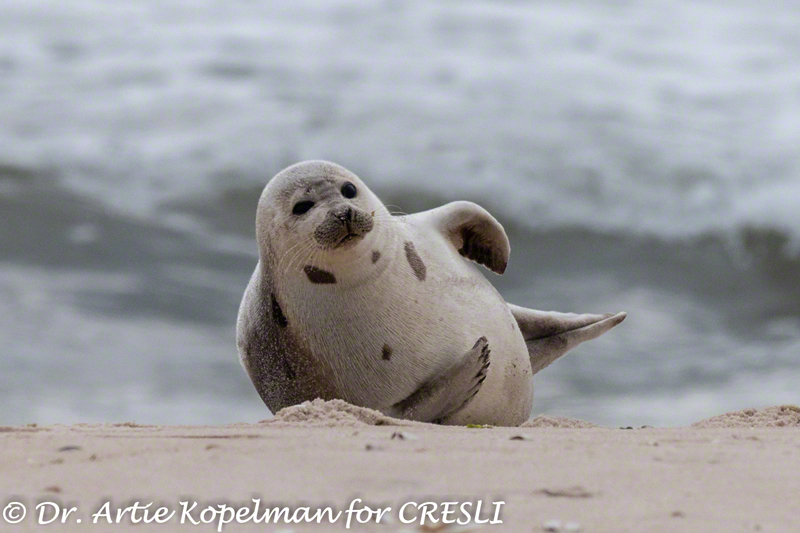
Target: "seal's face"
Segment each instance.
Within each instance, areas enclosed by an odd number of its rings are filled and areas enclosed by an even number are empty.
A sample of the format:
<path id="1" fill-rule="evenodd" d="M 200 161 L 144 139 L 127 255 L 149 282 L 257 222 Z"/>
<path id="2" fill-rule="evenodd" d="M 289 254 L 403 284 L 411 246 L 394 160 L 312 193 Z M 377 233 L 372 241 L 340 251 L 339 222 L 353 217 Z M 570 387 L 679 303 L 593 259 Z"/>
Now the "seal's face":
<path id="1" fill-rule="evenodd" d="M 321 177 L 307 184 L 301 184 L 292 196 L 292 218 L 296 219 L 290 226 L 309 226 L 301 219 L 307 219 L 314 226 L 313 235 L 314 240 L 322 249 L 329 250 L 352 245 L 361 240 L 373 229 L 374 210 L 368 213 L 364 208 L 369 203 L 359 199 L 359 187 L 352 180 L 330 177 Z"/>
<path id="2" fill-rule="evenodd" d="M 257 219 L 257 231 L 262 250 L 269 249 L 280 263 L 288 263 L 281 258 L 298 255 L 332 266 L 339 259 L 347 258 L 349 263 L 362 252 L 372 254 L 372 248 L 367 244 L 375 227 L 375 220 L 389 215 L 385 207 L 356 175 L 335 164 L 319 161 L 299 163 L 284 170 L 274 177 L 266 187 L 259 204 Z"/>

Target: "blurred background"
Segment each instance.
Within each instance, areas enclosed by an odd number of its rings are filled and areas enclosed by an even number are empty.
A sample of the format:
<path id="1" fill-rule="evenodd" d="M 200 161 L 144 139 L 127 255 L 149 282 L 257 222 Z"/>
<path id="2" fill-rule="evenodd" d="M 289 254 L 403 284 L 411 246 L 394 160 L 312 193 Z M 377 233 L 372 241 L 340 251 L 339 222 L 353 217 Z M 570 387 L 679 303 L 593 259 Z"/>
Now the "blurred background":
<path id="1" fill-rule="evenodd" d="M 800 402 L 800 5 L 793 1 L 556 0 L 346 1 L 164 0 L 4 0 L 0 25 L 0 424 L 134 421 L 144 423 L 218 423 L 256 421 L 270 416 L 239 365 L 233 333 L 239 300 L 255 264 L 254 216 L 258 194 L 273 173 L 298 160 L 325 157 L 358 173 L 385 202 L 410 213 L 462 198 L 481 203 L 505 225 L 512 243 L 511 265 L 503 278 L 486 273 L 508 300 L 524 306 L 578 312 L 629 312 L 628 321 L 602 338 L 582 346 L 536 377 L 534 412 L 577 417 L 608 425 L 683 425 L 732 409 Z"/>

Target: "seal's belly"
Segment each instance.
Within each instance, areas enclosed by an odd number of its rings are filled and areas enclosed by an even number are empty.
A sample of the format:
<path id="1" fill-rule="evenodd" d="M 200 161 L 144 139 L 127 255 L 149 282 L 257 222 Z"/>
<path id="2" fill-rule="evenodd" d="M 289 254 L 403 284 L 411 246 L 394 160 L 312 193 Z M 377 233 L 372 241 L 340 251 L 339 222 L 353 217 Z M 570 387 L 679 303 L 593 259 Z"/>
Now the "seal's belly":
<path id="1" fill-rule="evenodd" d="M 343 290 L 320 290 L 315 293 L 313 303 L 303 314 L 303 324 L 311 352 L 324 360 L 343 399 L 355 404 L 383 410 L 409 396 L 423 383 L 462 357 L 481 335 L 487 337 L 491 351 L 491 367 L 480 393 L 456 418 L 460 423 L 504 420 L 511 424 L 519 424 L 529 416 L 532 403 L 531 373 L 527 350 L 516 323 L 502 298 L 476 268 L 458 255 L 451 247 L 437 246 L 435 254 L 421 241 L 417 251 L 426 268 L 424 280 L 403 257 L 395 259 L 381 279 L 367 285 Z"/>

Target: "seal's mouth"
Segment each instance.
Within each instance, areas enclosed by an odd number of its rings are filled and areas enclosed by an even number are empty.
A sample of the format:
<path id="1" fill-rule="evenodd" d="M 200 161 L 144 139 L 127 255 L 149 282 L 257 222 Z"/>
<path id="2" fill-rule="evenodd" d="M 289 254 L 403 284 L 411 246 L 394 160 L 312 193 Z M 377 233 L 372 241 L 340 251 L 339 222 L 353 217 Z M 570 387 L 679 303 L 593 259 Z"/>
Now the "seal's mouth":
<path id="1" fill-rule="evenodd" d="M 340 247 L 345 246 L 358 240 L 363 239 L 363 235 L 355 233 L 349 233 L 342 238 L 341 238 L 335 246 L 336 249 Z"/>
<path id="2" fill-rule="evenodd" d="M 314 238 L 323 249 L 338 249 L 349 248 L 353 246 L 374 228 L 373 217 L 362 211 L 348 207 L 336 211 L 330 210 L 324 221 L 315 229 Z"/>

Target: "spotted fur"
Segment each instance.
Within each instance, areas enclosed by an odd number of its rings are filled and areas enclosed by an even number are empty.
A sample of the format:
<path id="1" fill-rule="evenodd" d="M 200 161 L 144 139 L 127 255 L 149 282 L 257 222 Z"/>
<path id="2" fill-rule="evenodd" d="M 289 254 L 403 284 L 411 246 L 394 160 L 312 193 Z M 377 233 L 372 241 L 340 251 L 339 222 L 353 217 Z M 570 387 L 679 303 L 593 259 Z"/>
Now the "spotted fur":
<path id="1" fill-rule="evenodd" d="M 310 265 L 305 265 L 304 270 L 310 282 L 317 284 L 335 284 L 336 280 L 335 275 L 332 273 Z"/>
<path id="2" fill-rule="evenodd" d="M 283 312 L 274 294 L 275 293 L 271 294 L 271 298 L 272 316 L 276 323 L 282 328 L 286 328 L 288 325 L 288 321 Z"/>
<path id="3" fill-rule="evenodd" d="M 427 273 L 427 267 L 416 251 L 414 244 L 410 241 L 406 241 L 404 246 L 407 260 L 418 280 L 425 281 Z"/>
<path id="4" fill-rule="evenodd" d="M 237 342 L 243 365 L 261 398 L 273 413 L 285 407 L 320 397 L 331 399 L 340 396 L 326 375 L 328 371 L 322 366 L 319 358 L 314 356 L 303 341 L 295 332 L 284 314 L 268 273 L 259 278 L 254 275 L 255 282 L 251 282 L 243 300 L 239 318 Z"/>

